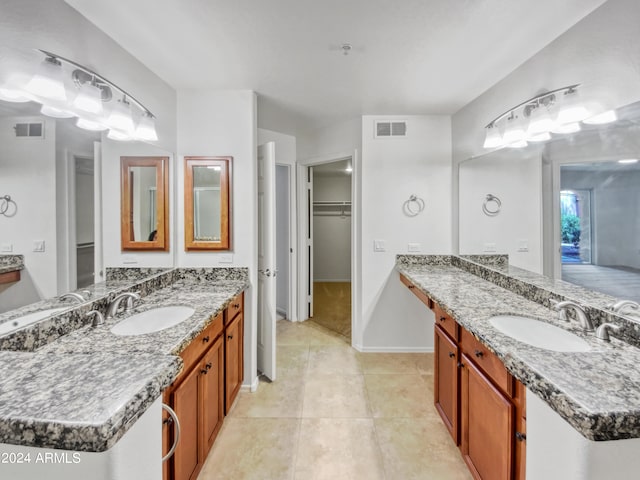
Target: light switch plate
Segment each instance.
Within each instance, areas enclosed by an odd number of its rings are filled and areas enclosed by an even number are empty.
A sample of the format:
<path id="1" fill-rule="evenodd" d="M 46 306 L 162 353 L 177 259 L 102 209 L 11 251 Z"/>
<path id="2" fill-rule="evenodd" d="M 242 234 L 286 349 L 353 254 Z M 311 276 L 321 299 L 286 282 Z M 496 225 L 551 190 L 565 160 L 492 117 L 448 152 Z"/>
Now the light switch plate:
<path id="1" fill-rule="evenodd" d="M 7 243 L 0 245 L 0 252 L 5 253 L 9 253 L 13 252 L 13 245 L 8 243 Z"/>
<path id="2" fill-rule="evenodd" d="M 528 245 L 528 241 L 526 240 L 519 240 L 518 242 L 518 246 L 517 251 L 520 252 L 528 252 L 529 250 Z"/>
<path id="3" fill-rule="evenodd" d="M 494 253 L 498 250 L 497 249 L 496 243 L 485 243 L 484 246 L 483 252 L 486 253 Z"/>
<path id="4" fill-rule="evenodd" d="M 43 240 L 35 240 L 33 244 L 33 252 L 45 252 L 45 241 Z"/>
<path id="5" fill-rule="evenodd" d="M 374 252 L 382 252 L 386 251 L 386 244 L 385 240 L 374 240 Z"/>
<path id="6" fill-rule="evenodd" d="M 220 254 L 219 257 L 219 263 L 226 263 L 228 264 L 233 263 L 233 254 L 228 253 L 226 254 Z"/>
<path id="7" fill-rule="evenodd" d="M 408 243 L 408 252 L 416 253 L 421 251 L 421 244 L 419 243 Z"/>
<path id="8" fill-rule="evenodd" d="M 122 259 L 123 264 L 137 264 L 138 262 L 137 256 L 133 255 L 124 255 L 122 258 Z"/>

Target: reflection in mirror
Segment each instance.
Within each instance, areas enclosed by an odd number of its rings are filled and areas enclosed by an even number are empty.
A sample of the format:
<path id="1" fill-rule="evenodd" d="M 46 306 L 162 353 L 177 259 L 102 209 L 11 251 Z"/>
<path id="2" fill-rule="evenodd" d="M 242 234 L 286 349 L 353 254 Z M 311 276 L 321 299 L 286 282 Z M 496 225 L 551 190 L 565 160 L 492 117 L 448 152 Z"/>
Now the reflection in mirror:
<path id="1" fill-rule="evenodd" d="M 168 250 L 169 245 L 168 238 L 168 157 L 121 157 L 121 183 L 122 207 L 121 228 L 122 250 Z"/>
<path id="2" fill-rule="evenodd" d="M 572 283 L 622 299 L 640 301 L 640 252 L 638 240 L 640 231 L 640 102 L 617 109 L 617 122 L 605 125 L 581 125 L 582 131 L 556 138 L 542 145 L 531 145 L 524 149 L 506 148 L 461 163 L 459 171 L 459 254 L 496 253 L 509 253 L 510 264 Z M 502 208 L 498 215 L 491 217 L 482 212 L 482 203 L 488 193 L 501 198 Z M 640 312 L 626 305 L 624 314 L 640 316 Z"/>
<path id="3" fill-rule="evenodd" d="M 230 250 L 229 201 L 229 192 L 231 157 L 185 157 L 185 250 Z"/>

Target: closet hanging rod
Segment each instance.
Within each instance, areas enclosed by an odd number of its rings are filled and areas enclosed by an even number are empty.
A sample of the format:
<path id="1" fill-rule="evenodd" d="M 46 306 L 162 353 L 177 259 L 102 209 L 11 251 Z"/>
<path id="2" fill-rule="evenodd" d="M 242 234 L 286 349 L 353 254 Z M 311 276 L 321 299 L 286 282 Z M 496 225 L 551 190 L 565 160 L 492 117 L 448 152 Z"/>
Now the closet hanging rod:
<path id="1" fill-rule="evenodd" d="M 313 203 L 314 205 L 331 206 L 335 205 L 344 206 L 350 206 L 352 202 L 350 201 L 314 201 Z"/>

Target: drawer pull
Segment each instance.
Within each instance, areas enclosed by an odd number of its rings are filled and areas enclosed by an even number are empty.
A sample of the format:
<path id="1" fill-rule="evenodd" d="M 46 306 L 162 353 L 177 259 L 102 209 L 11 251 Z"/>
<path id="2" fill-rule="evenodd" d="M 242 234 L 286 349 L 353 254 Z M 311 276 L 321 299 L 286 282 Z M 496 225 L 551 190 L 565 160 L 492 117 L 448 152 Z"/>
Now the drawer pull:
<path id="1" fill-rule="evenodd" d="M 208 343 L 210 339 L 210 338 L 208 335 L 206 336 L 202 339 L 203 343 Z"/>
<path id="2" fill-rule="evenodd" d="M 206 369 L 201 369 L 200 372 L 201 374 L 205 374 L 205 376 L 208 372 L 208 370 Z"/>
<path id="3" fill-rule="evenodd" d="M 516 439 L 520 441 L 526 441 L 526 434 L 524 434 L 520 432 L 516 432 L 515 435 Z"/>
<path id="4" fill-rule="evenodd" d="M 240 308 L 240 304 L 235 304 L 234 303 L 233 308 L 238 309 Z"/>
<path id="5" fill-rule="evenodd" d="M 413 289 L 416 287 L 413 285 L 409 285 L 408 287 L 409 289 Z"/>
<path id="6" fill-rule="evenodd" d="M 464 368 L 466 366 L 461 362 L 460 362 L 456 365 L 460 368 Z"/>
<path id="7" fill-rule="evenodd" d="M 233 338 L 233 336 L 232 335 L 228 335 L 228 340 L 232 340 Z"/>
<path id="8" fill-rule="evenodd" d="M 483 356 L 483 352 L 479 350 L 475 350 L 474 354 L 477 358 L 481 358 Z"/>
<path id="9" fill-rule="evenodd" d="M 440 316 L 440 321 L 443 322 L 446 320 L 446 317 L 442 316 L 441 318 Z"/>
<path id="10" fill-rule="evenodd" d="M 207 371 L 211 369 L 212 367 L 212 363 L 210 362 L 206 364 L 205 368 Z"/>
<path id="11" fill-rule="evenodd" d="M 454 358 L 455 357 L 455 353 L 453 352 L 449 352 L 449 356 L 450 358 Z"/>

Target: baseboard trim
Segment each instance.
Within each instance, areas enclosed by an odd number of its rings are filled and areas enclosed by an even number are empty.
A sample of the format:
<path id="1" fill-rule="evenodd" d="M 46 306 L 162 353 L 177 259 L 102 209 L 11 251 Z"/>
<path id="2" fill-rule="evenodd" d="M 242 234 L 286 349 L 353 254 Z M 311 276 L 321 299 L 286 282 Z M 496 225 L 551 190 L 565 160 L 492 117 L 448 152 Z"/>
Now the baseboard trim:
<path id="1" fill-rule="evenodd" d="M 244 392 L 249 392 L 254 393 L 257 391 L 259 383 L 259 378 L 260 377 L 256 376 L 253 383 L 251 384 L 242 384 L 240 390 Z"/>
<path id="2" fill-rule="evenodd" d="M 276 307 L 276 313 L 281 315 L 285 317 L 284 319 L 288 319 L 286 318 L 288 317 L 287 310 L 283 308 Z"/>
<path id="3" fill-rule="evenodd" d="M 369 346 L 355 345 L 354 343 L 353 347 L 360 352 L 367 353 L 434 353 L 434 347 L 405 347 L 383 346 Z"/>

